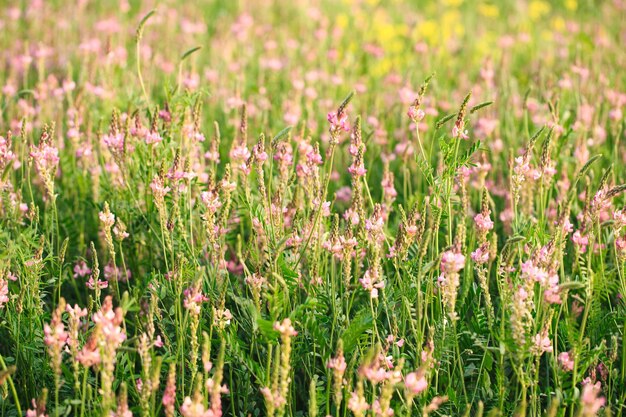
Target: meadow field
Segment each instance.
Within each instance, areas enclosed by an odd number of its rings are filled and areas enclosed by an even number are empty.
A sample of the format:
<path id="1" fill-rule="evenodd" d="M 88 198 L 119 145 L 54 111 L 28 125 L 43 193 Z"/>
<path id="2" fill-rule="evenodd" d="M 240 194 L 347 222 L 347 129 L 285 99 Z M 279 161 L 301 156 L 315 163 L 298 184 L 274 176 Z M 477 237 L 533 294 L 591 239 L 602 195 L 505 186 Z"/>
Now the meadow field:
<path id="1" fill-rule="evenodd" d="M 10 417 L 154 417 L 353 417 L 504 416 L 588 417 L 626 415 L 626 134 L 626 1 L 622 0 L 249 0 L 2 0 L 0 10 L 0 415 Z"/>

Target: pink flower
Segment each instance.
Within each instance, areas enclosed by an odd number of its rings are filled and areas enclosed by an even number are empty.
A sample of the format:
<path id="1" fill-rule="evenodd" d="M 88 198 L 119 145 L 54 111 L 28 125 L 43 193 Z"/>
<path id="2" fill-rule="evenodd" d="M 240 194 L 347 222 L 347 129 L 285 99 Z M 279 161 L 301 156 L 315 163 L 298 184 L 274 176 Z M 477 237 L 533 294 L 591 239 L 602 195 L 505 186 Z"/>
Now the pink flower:
<path id="1" fill-rule="evenodd" d="M 422 120 L 424 118 L 425 114 L 424 110 L 421 109 L 414 105 L 411 105 L 408 110 L 407 113 L 408 117 L 414 122 L 418 122 Z"/>
<path id="2" fill-rule="evenodd" d="M 109 212 L 100 212 L 99 214 L 99 218 L 101 222 L 105 228 L 109 228 L 112 227 L 115 222 L 115 216 L 113 213 Z"/>
<path id="3" fill-rule="evenodd" d="M 58 149 L 50 145 L 47 141 L 42 139 L 42 140 L 37 147 L 31 147 L 30 155 L 34 161 L 37 169 L 41 175 L 46 176 L 53 175 L 56 171 L 57 166 L 59 162 Z"/>
<path id="4" fill-rule="evenodd" d="M 362 162 L 357 164 L 356 160 L 348 169 L 349 173 L 353 175 L 355 177 L 363 177 L 367 172 L 367 171 Z"/>
<path id="5" fill-rule="evenodd" d="M 74 269 L 74 278 L 83 277 L 87 276 L 88 275 L 92 272 L 90 268 L 89 268 L 84 260 L 79 260 L 75 265 L 73 271 Z"/>
<path id="6" fill-rule="evenodd" d="M 474 221 L 478 230 L 482 232 L 486 232 L 494 228 L 494 223 L 490 218 L 489 213 L 490 215 L 490 211 L 487 211 L 487 213 L 481 213 L 477 214 L 474 218 Z"/>
<path id="7" fill-rule="evenodd" d="M 90 289 L 95 290 L 97 286 L 99 289 L 103 289 L 108 287 L 108 282 L 106 281 L 98 280 L 96 281 L 92 275 L 89 280 L 86 282 L 86 286 Z"/>
<path id="8" fill-rule="evenodd" d="M 465 256 L 459 252 L 451 251 L 447 251 L 442 254 L 440 269 L 445 274 L 450 274 L 457 273 L 464 268 L 465 262 Z"/>
<path id="9" fill-rule="evenodd" d="M 335 134 L 343 130 L 343 131 L 348 132 L 350 129 L 350 127 L 347 114 L 343 111 L 340 115 L 335 112 L 329 112 L 327 115 L 327 119 L 330 124 L 330 133 Z"/>
<path id="10" fill-rule="evenodd" d="M 294 328 L 291 323 L 291 321 L 288 317 L 281 322 L 275 322 L 273 328 L 280 333 L 284 337 L 293 337 L 297 335 L 298 333 Z"/>
<path id="11" fill-rule="evenodd" d="M 589 240 L 588 236 L 583 235 L 580 230 L 577 230 L 572 236 L 572 240 L 577 248 L 579 249 L 581 253 L 585 253 L 587 249 L 588 243 L 589 245 Z"/>
<path id="12" fill-rule="evenodd" d="M 125 138 L 123 133 L 112 133 L 110 134 L 104 134 L 102 137 L 102 141 L 112 152 L 116 152 L 120 153 L 124 151 L 125 142 Z"/>
<path id="13" fill-rule="evenodd" d="M 606 398 L 598 396 L 601 392 L 601 385 L 599 381 L 594 384 L 590 382 L 585 383 L 581 395 L 581 399 L 582 415 L 585 417 L 591 417 L 597 415 L 598 411 L 606 404 Z"/>
<path id="14" fill-rule="evenodd" d="M 370 292 L 370 298 L 378 298 L 378 290 L 385 288 L 385 281 L 379 280 L 378 273 L 373 273 L 369 268 L 365 273 L 363 277 L 359 281 L 364 289 Z"/>
<path id="15" fill-rule="evenodd" d="M 163 180 L 160 176 L 156 175 L 150 184 L 150 187 L 156 199 L 159 200 L 163 199 L 168 192 L 170 191 L 170 187 L 165 186 Z"/>
<path id="16" fill-rule="evenodd" d="M 548 337 L 547 330 L 541 333 L 534 336 L 533 340 L 537 353 L 540 355 L 545 352 L 552 353 L 553 349 L 550 338 Z"/>
<path id="17" fill-rule="evenodd" d="M 420 370 L 421 371 L 412 372 L 406 375 L 404 383 L 406 388 L 410 393 L 412 395 L 417 395 L 426 390 L 428 385 L 427 381 L 424 375 L 424 372 Z"/>
<path id="18" fill-rule="evenodd" d="M 162 142 L 163 139 L 159 133 L 155 131 L 150 131 L 145 135 L 145 140 L 146 144 L 156 144 Z"/>
<path id="19" fill-rule="evenodd" d="M 481 246 L 471 253 L 471 259 L 477 264 L 483 264 L 487 262 L 488 262 L 490 254 L 489 249 L 487 245 L 481 245 Z"/>
<path id="20" fill-rule="evenodd" d="M 183 291 L 184 299 L 184 307 L 192 313 L 196 315 L 200 314 L 201 310 L 201 304 L 209 300 L 201 291 L 197 285 L 188 288 Z"/>
<path id="21" fill-rule="evenodd" d="M 455 124 L 452 130 L 452 136 L 455 138 L 459 138 L 467 140 L 469 139 L 468 131 L 463 129 L 464 128 L 460 127 L 456 124 Z"/>
<path id="22" fill-rule="evenodd" d="M 4 279 L 0 278 L 0 308 L 1 310 L 4 306 L 9 300 L 8 294 L 9 294 L 8 282 Z"/>
<path id="23" fill-rule="evenodd" d="M 562 352 L 558 355 L 558 359 L 559 363 L 564 370 L 569 372 L 573 370 L 574 368 L 574 362 L 569 352 Z"/>
<path id="24" fill-rule="evenodd" d="M 352 392 L 349 400 L 348 401 L 348 408 L 352 411 L 354 415 L 362 415 L 369 409 L 369 405 L 363 396 L 359 395 L 355 392 Z"/>
<path id="25" fill-rule="evenodd" d="M 215 213 L 222 205 L 219 199 L 219 195 L 215 192 L 211 190 L 207 191 L 201 192 L 201 199 L 210 213 Z"/>

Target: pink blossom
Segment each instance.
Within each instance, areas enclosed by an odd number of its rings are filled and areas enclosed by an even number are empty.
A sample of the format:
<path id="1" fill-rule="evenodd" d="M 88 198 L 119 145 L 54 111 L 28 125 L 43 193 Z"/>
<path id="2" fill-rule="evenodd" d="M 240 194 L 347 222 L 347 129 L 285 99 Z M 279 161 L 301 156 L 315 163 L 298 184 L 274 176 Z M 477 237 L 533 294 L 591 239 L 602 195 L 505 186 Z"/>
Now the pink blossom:
<path id="1" fill-rule="evenodd" d="M 477 214 L 474 218 L 474 221 L 478 230 L 482 232 L 486 232 L 494 228 L 494 223 L 490 218 L 489 213 L 490 215 L 490 211 L 487 211 L 487 213 L 481 213 Z"/>
<path id="2" fill-rule="evenodd" d="M 422 371 L 415 371 L 417 372 L 412 372 L 406 375 L 404 382 L 405 386 L 409 392 L 413 395 L 417 395 L 426 390 L 428 385 L 427 381 Z"/>
<path id="3" fill-rule="evenodd" d="M 340 115 L 335 112 L 329 112 L 327 115 L 327 119 L 330 124 L 330 130 L 332 134 L 335 134 L 343 130 L 343 131 L 348 132 L 350 129 L 350 127 L 347 114 L 343 111 Z"/>
<path id="4" fill-rule="evenodd" d="M 84 260 L 79 260 L 75 265 L 73 271 L 74 269 L 74 278 L 83 277 L 87 276 L 88 275 L 92 273 L 91 269 L 89 268 Z"/>
<path id="5" fill-rule="evenodd" d="M 573 370 L 575 365 L 574 361 L 569 352 L 562 352 L 558 355 L 558 359 L 559 363 L 564 370 L 569 372 Z"/>
<path id="6" fill-rule="evenodd" d="M 442 254 L 440 269 L 445 274 L 452 274 L 457 273 L 464 268 L 465 262 L 465 256 L 459 252 L 451 251 L 447 251 Z"/>

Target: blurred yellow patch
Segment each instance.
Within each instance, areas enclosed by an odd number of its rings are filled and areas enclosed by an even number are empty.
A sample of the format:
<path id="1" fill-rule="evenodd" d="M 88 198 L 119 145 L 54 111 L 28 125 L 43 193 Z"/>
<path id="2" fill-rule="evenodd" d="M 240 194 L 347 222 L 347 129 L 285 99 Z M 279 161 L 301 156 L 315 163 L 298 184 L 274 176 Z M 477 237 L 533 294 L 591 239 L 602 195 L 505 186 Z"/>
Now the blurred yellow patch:
<path id="1" fill-rule="evenodd" d="M 461 22 L 461 13 L 457 10 L 449 10 L 444 13 L 442 17 L 441 25 L 443 36 L 444 41 L 446 41 L 453 37 L 461 37 L 465 33 L 463 24 Z"/>
<path id="2" fill-rule="evenodd" d="M 577 6 L 578 6 L 577 0 L 565 0 L 565 8 L 569 10 L 569 11 L 573 11 L 577 10 Z"/>
<path id="3" fill-rule="evenodd" d="M 462 4 L 464 0 L 443 0 L 442 2 L 445 6 L 452 7 L 458 7 Z"/>
<path id="4" fill-rule="evenodd" d="M 478 37 L 475 46 L 475 51 L 478 58 L 482 60 L 485 57 L 492 54 L 494 50 L 495 41 L 497 38 L 494 32 L 488 31 Z"/>
<path id="5" fill-rule="evenodd" d="M 392 63 L 390 59 L 383 58 L 377 61 L 373 64 L 369 72 L 370 75 L 375 78 L 379 78 L 384 76 L 388 74 L 392 67 Z"/>
<path id="6" fill-rule="evenodd" d="M 551 9 L 550 4 L 544 1 L 538 0 L 534 0 L 529 3 L 528 9 L 528 14 L 531 20 L 537 20 L 541 18 L 550 13 Z"/>
<path id="7" fill-rule="evenodd" d="M 542 41 L 552 41 L 554 36 L 553 37 L 553 32 L 548 30 L 543 30 L 540 35 Z"/>
<path id="8" fill-rule="evenodd" d="M 554 17 L 552 20 L 552 26 L 555 31 L 560 32 L 564 31 L 566 27 L 566 25 L 565 21 L 562 17 L 558 16 L 559 17 Z"/>
<path id="9" fill-rule="evenodd" d="M 336 26 L 337 26 L 342 29 L 345 29 L 347 26 L 349 22 L 349 19 L 347 15 L 342 13 L 342 14 L 337 15 L 336 20 Z"/>
<path id="10" fill-rule="evenodd" d="M 494 18 L 499 16 L 499 11 L 498 7 L 492 4 L 479 4 L 477 8 L 479 12 L 482 16 L 490 18 Z"/>
<path id="11" fill-rule="evenodd" d="M 431 45 L 435 45 L 438 43 L 439 35 L 438 31 L 439 25 L 435 21 L 431 20 L 425 20 L 417 25 L 415 29 L 416 37 L 418 41 L 425 41 Z"/>

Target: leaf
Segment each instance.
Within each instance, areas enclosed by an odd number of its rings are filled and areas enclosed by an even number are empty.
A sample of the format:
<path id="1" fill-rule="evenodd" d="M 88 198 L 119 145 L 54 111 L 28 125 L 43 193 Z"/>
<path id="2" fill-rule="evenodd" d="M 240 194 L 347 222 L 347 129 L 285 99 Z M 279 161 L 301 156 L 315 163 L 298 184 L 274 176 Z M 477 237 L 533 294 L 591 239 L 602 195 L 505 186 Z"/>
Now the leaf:
<path id="1" fill-rule="evenodd" d="M 274 341 L 278 341 L 280 333 L 274 329 L 273 324 L 270 320 L 263 319 L 259 315 L 257 318 L 257 325 L 260 332 L 263 336 L 267 338 L 270 342 Z"/>
<path id="2" fill-rule="evenodd" d="M 341 338 L 342 339 L 345 352 L 351 352 L 356 346 L 361 335 L 368 330 L 372 328 L 373 319 L 370 312 L 366 309 L 363 309 L 350 323 L 349 327 L 344 332 Z"/>

